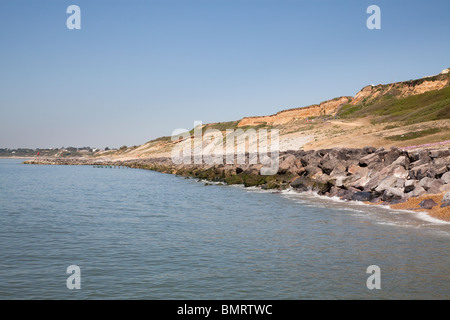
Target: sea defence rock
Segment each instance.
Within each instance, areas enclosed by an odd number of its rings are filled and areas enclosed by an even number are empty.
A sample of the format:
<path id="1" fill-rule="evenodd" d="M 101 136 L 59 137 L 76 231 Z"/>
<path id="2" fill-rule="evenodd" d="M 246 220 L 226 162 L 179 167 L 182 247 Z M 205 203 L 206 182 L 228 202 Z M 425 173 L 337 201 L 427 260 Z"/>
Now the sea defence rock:
<path id="1" fill-rule="evenodd" d="M 412 197 L 416 197 L 428 194 L 439 194 L 450 191 L 450 148 L 427 149 L 407 151 L 395 147 L 388 150 L 381 148 L 366 147 L 361 149 L 339 148 L 306 151 L 302 150 L 292 150 L 279 153 L 279 167 L 276 174 L 269 176 L 260 175 L 261 164 L 248 164 L 253 155 L 245 154 L 246 164 L 226 164 L 225 155 L 223 164 L 210 165 L 206 164 L 174 164 L 170 158 L 133 159 L 124 161 L 114 161 L 109 159 L 81 158 L 38 158 L 24 162 L 34 164 L 94 165 L 122 166 L 145 169 L 229 184 L 242 184 L 246 186 L 258 186 L 265 189 L 275 189 L 279 190 L 290 188 L 300 191 L 310 191 L 347 200 L 377 202 L 381 201 L 387 204 L 402 202 Z M 447 194 L 445 199 L 450 198 Z"/>

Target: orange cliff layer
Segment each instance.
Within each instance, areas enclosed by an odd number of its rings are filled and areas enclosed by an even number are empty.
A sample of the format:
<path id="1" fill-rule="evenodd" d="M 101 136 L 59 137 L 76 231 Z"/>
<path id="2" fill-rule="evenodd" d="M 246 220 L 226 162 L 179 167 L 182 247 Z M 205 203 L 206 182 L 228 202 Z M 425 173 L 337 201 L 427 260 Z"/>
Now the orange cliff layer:
<path id="1" fill-rule="evenodd" d="M 274 125 L 282 125 L 295 120 L 302 119 L 324 115 L 334 115 L 340 106 L 341 106 L 350 102 L 352 97 L 341 97 L 319 103 L 319 105 L 314 105 L 306 107 L 292 109 L 281 111 L 276 114 L 267 116 L 251 117 L 245 117 L 239 122 L 238 127 L 247 126 L 253 126 L 261 124 Z"/>

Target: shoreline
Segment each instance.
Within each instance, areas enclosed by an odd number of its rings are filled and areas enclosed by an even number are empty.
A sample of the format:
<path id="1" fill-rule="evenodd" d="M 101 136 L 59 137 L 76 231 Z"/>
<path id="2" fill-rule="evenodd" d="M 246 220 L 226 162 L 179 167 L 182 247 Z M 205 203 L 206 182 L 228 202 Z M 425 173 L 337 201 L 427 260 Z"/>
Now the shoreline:
<path id="1" fill-rule="evenodd" d="M 278 172 L 274 175 L 266 176 L 260 174 L 262 164 L 248 165 L 249 154 L 245 165 L 229 164 L 208 165 L 204 164 L 174 164 L 169 157 L 121 160 L 116 159 L 68 158 L 36 158 L 25 161 L 25 164 L 122 166 L 150 170 L 230 185 L 241 184 L 247 187 L 256 187 L 277 192 L 291 188 L 297 192 L 312 191 L 321 196 L 336 197 L 342 200 L 357 201 L 374 205 L 386 205 L 393 209 L 426 212 L 432 217 L 444 221 L 450 222 L 450 148 L 431 148 L 416 150 L 403 150 L 395 147 L 388 150 L 367 147 L 359 149 L 339 148 L 307 151 L 303 150 L 280 152 Z"/>

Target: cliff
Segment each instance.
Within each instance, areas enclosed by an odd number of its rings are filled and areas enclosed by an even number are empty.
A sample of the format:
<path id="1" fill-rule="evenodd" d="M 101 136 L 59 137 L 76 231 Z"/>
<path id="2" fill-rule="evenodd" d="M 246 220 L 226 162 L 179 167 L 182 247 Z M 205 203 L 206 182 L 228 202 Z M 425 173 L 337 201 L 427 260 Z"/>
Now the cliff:
<path id="1" fill-rule="evenodd" d="M 330 100 L 324 101 L 318 105 L 314 105 L 306 107 L 286 110 L 281 111 L 273 115 L 268 116 L 246 117 L 239 122 L 238 127 L 249 126 L 253 126 L 262 124 L 271 125 L 281 125 L 297 120 L 320 116 L 329 115 L 334 116 L 339 108 L 340 107 L 350 102 L 352 97 L 340 97 Z"/>
<path id="2" fill-rule="evenodd" d="M 385 98 L 403 98 L 445 88 L 450 85 L 450 67 L 437 75 L 414 80 L 399 82 L 388 84 L 370 85 L 363 88 L 353 97 L 349 97 L 345 96 L 325 101 L 317 105 L 285 110 L 279 112 L 273 115 L 263 116 L 245 117 L 239 121 L 238 127 L 264 125 L 274 126 L 275 125 L 283 125 L 293 121 L 320 116 L 335 116 L 343 105 L 353 106 L 366 105 Z"/>

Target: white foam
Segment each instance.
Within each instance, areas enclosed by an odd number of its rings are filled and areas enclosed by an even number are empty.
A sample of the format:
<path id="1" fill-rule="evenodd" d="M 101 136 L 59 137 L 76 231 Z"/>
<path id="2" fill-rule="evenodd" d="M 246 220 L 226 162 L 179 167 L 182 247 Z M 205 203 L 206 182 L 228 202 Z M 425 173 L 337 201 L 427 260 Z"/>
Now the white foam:
<path id="1" fill-rule="evenodd" d="M 445 221 L 432 217 L 426 212 L 414 212 L 414 216 L 424 221 L 429 222 L 435 224 L 450 225 L 450 222 Z"/>

